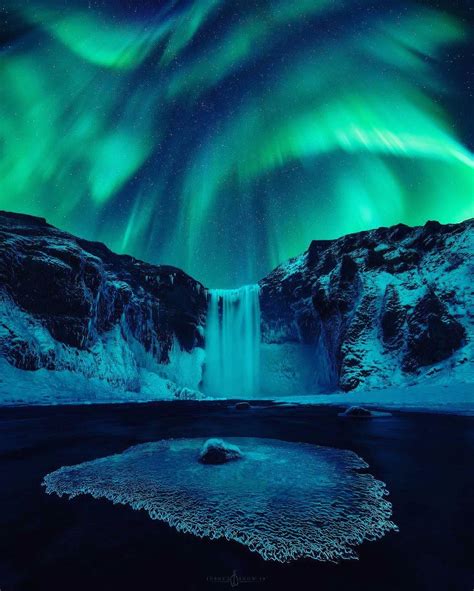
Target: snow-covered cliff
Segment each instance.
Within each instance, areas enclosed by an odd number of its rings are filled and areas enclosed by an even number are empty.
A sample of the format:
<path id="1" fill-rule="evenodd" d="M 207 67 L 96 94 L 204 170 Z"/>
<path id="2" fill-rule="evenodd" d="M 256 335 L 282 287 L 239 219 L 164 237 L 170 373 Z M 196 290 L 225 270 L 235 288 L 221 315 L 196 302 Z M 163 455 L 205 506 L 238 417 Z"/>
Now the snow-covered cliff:
<path id="1" fill-rule="evenodd" d="M 458 224 L 444 225 L 429 221 L 425 226 L 413 228 L 402 225 L 349 235 L 336 240 L 314 241 L 305 253 L 280 266 L 260 282 L 262 323 L 262 383 L 275 392 L 279 389 L 283 394 L 374 388 L 445 379 L 473 380 L 474 288 L 474 219 Z"/>
<path id="2" fill-rule="evenodd" d="M 131 257 L 114 254 L 102 244 L 82 240 L 48 225 L 45 220 L 23 215 L 0 212 L 0 391 L 3 402 L 54 401 L 69 401 L 68 389 L 74 390 L 73 398 L 80 400 L 135 398 L 156 398 L 191 395 L 190 390 L 197 390 L 201 379 L 203 352 L 202 328 L 206 311 L 206 294 L 202 285 L 177 268 L 147 264 Z"/>

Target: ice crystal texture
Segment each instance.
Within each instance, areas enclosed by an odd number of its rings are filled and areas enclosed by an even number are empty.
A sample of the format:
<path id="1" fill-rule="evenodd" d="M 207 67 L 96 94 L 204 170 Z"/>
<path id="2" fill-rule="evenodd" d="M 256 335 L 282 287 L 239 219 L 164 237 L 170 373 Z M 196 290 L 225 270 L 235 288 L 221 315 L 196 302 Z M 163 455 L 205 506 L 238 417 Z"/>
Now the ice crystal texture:
<path id="1" fill-rule="evenodd" d="M 151 518 L 166 522 L 179 531 L 213 539 L 223 538 L 241 543 L 267 560 L 286 562 L 305 557 L 323 561 L 357 558 L 354 548 L 365 540 L 376 540 L 397 527 L 390 519 L 392 506 L 385 498 L 387 491 L 383 482 L 360 470 L 369 466 L 353 452 L 301 443 L 293 443 L 270 439 L 230 438 L 225 442 L 239 447 L 243 454 L 241 460 L 218 465 L 206 465 L 199 462 L 199 452 L 205 439 L 170 439 L 134 446 L 119 454 L 72 466 L 63 467 L 45 476 L 43 484 L 49 494 L 67 495 L 71 498 L 81 494 L 88 494 L 147 511 Z"/>

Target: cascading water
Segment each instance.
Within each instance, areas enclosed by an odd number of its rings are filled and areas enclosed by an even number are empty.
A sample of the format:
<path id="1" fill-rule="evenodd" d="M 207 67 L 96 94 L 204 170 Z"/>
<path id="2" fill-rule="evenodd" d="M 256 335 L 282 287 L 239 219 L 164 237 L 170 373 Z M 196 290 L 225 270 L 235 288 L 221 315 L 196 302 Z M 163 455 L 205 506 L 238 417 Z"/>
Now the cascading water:
<path id="1" fill-rule="evenodd" d="M 209 303 L 206 330 L 206 363 L 204 379 L 204 389 L 206 393 L 215 396 L 240 397 L 251 398 L 259 394 L 260 337 L 259 285 L 248 285 L 237 289 L 219 289 L 209 290 Z"/>

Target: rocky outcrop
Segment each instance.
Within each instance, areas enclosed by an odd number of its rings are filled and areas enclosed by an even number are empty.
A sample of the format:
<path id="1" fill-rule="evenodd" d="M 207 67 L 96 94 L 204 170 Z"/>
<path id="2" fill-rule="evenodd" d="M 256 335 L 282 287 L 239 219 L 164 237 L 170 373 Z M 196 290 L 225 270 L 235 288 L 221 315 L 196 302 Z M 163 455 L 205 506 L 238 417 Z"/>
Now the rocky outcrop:
<path id="1" fill-rule="evenodd" d="M 455 372 L 473 358 L 472 351 L 474 287 L 474 220 L 457 224 L 443 225 L 430 221 L 422 227 L 411 228 L 402 224 L 396 226 L 348 235 L 336 240 L 313 241 L 306 253 L 281 265 L 260 282 L 263 348 L 299 343 L 302 347 L 312 343 L 314 347 L 314 358 L 325 358 L 326 390 L 340 388 L 346 391 L 364 387 L 379 387 L 418 381 L 439 372 Z M 318 374 L 323 368 L 319 367 L 314 376 L 314 390 L 318 389 Z"/>
<path id="2" fill-rule="evenodd" d="M 165 374 L 174 354 L 190 354 L 203 345 L 202 328 L 206 311 L 206 294 L 202 285 L 177 268 L 151 265 L 128 256 L 115 254 L 102 244 L 82 240 L 50 226 L 44 219 L 0 211 L 0 355 L 15 367 L 26 370 L 49 369 L 65 369 L 106 380 L 114 385 L 133 390 L 140 390 L 139 368 L 153 365 Z M 198 383 L 182 385 L 197 387 Z"/>
<path id="3" fill-rule="evenodd" d="M 430 365 L 448 358 L 464 344 L 466 337 L 466 332 L 462 324 L 455 319 L 449 312 L 447 306 L 434 291 L 431 287 L 424 296 L 419 299 L 408 319 L 407 344 L 403 366 L 408 371 L 416 371 L 417 367 Z"/>

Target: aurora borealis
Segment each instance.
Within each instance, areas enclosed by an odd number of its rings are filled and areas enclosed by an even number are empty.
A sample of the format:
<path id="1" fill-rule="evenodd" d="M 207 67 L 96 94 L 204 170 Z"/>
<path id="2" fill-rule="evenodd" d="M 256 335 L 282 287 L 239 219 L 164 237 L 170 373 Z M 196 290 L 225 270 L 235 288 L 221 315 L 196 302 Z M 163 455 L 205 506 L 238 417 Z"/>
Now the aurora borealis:
<path id="1" fill-rule="evenodd" d="M 0 208 L 43 216 L 59 227 L 149 261 L 177 265 L 211 287 L 231 287 L 254 281 L 280 262 L 304 250 L 310 241 L 395 223 L 419 224 L 431 219 L 452 223 L 474 215 L 474 116 L 470 62 L 474 42 L 467 4 L 425 2 L 345 0 L 244 0 L 71 1 L 7 1 L 1 14 L 0 79 Z"/>

